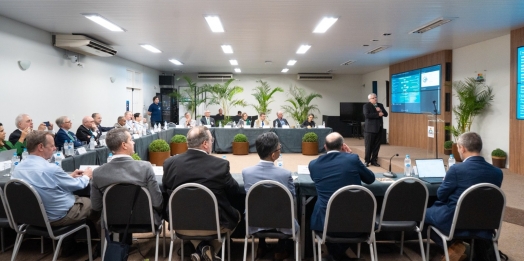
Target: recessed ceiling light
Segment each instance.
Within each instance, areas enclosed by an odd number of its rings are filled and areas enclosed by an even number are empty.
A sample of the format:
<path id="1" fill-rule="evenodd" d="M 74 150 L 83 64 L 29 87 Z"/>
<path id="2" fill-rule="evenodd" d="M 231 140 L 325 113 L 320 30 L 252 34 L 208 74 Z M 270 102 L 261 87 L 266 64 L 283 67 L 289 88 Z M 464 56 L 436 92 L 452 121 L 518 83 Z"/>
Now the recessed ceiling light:
<path id="1" fill-rule="evenodd" d="M 385 46 L 380 46 L 370 51 L 366 52 L 368 54 L 375 54 L 391 47 L 392 46 L 383 45 Z"/>
<path id="2" fill-rule="evenodd" d="M 296 53 L 299 54 L 303 54 L 307 52 L 310 48 L 312 46 L 308 45 L 301 45 L 297 51 Z"/>
<path id="3" fill-rule="evenodd" d="M 233 53 L 233 49 L 232 49 L 231 45 L 222 45 L 221 47 L 224 53 Z"/>
<path id="4" fill-rule="evenodd" d="M 238 65 L 238 64 L 237 60 L 229 60 L 230 64 L 233 65 Z"/>
<path id="5" fill-rule="evenodd" d="M 241 69 L 239 68 L 235 68 L 234 71 L 238 73 L 242 72 L 241 71 Z"/>
<path id="6" fill-rule="evenodd" d="M 155 53 L 160 53 L 162 52 L 158 49 L 148 44 L 141 44 L 140 46 L 149 51 Z"/>
<path id="7" fill-rule="evenodd" d="M 224 30 L 219 17 L 217 16 L 205 16 L 205 18 L 212 32 L 224 32 Z"/>
<path id="8" fill-rule="evenodd" d="M 183 65 L 183 63 L 175 59 L 170 59 L 169 61 L 174 64 L 177 65 Z"/>
<path id="9" fill-rule="evenodd" d="M 362 45 L 365 47 L 366 47 L 370 46 L 367 44 Z"/>
<path id="10" fill-rule="evenodd" d="M 296 65 L 294 64 L 298 61 L 294 60 L 289 60 L 287 64 L 289 66 L 291 66 Z"/>
<path id="11" fill-rule="evenodd" d="M 331 17 L 324 17 L 321 21 L 316 27 L 313 32 L 314 33 L 325 33 L 338 19 L 339 18 Z"/>
<path id="12" fill-rule="evenodd" d="M 102 26 L 111 31 L 118 32 L 123 32 L 126 30 L 122 28 L 109 21 L 98 14 L 94 13 L 82 13 L 82 15 L 94 22 Z"/>
<path id="13" fill-rule="evenodd" d="M 454 19 L 456 19 L 456 17 L 442 17 L 433 21 L 414 30 L 410 32 L 409 33 L 409 34 L 418 33 L 424 33 L 435 28 L 445 24 L 453 20 Z"/>
<path id="14" fill-rule="evenodd" d="M 290 70 L 288 68 L 284 68 L 284 70 L 283 68 L 281 72 L 284 73 L 286 73 Z"/>
<path id="15" fill-rule="evenodd" d="M 268 60 L 263 62 L 267 65 L 271 65 L 272 63 L 273 62 Z"/>
<path id="16" fill-rule="evenodd" d="M 374 39 L 370 40 L 370 41 L 374 42 L 378 42 L 380 40 Z"/>
<path id="17" fill-rule="evenodd" d="M 384 33 L 383 36 L 390 36 L 392 34 L 390 33 Z"/>
<path id="18" fill-rule="evenodd" d="M 355 62 L 355 60 L 350 60 L 348 61 L 347 61 L 341 64 L 341 66 L 346 66 Z"/>

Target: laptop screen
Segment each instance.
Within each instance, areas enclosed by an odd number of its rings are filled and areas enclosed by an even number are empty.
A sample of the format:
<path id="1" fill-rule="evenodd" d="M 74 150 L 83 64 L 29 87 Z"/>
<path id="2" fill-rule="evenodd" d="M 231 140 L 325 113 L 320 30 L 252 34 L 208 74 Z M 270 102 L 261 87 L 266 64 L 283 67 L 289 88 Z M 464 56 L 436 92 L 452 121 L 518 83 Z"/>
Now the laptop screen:
<path id="1" fill-rule="evenodd" d="M 418 172 L 419 178 L 435 177 L 439 177 L 444 178 L 446 174 L 446 169 L 445 171 L 443 159 L 417 159 L 415 160 Z"/>
<path id="2" fill-rule="evenodd" d="M 11 149 L 13 150 L 9 150 L 0 152 L 0 161 L 4 161 L 11 160 L 13 156 L 14 152 L 16 152 L 16 149 Z"/>

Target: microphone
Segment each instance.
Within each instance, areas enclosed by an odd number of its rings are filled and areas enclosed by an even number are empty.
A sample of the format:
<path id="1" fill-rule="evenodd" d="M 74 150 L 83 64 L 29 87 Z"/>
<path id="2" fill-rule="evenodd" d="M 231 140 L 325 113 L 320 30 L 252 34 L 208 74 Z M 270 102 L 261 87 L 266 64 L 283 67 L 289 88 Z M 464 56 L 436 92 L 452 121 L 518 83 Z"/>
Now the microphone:
<path id="1" fill-rule="evenodd" d="M 399 156 L 399 154 L 395 154 L 390 158 L 389 167 L 389 171 L 382 174 L 386 177 L 392 178 L 396 178 L 397 176 L 396 174 L 391 172 L 391 162 L 393 157 L 398 156 Z"/>

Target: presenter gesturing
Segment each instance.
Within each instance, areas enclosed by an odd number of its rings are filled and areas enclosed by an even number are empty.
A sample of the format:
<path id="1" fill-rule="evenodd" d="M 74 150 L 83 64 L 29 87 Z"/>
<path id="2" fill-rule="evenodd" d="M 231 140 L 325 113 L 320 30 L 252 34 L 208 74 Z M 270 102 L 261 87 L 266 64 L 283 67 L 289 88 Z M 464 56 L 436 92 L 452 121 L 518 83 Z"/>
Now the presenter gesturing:
<path id="1" fill-rule="evenodd" d="M 374 166 L 380 167 L 377 161 L 381 143 L 381 139 L 383 130 L 383 117 L 387 117 L 388 115 L 387 111 L 384 108 L 383 104 L 377 102 L 377 98 L 376 94 L 372 93 L 368 95 L 369 103 L 366 103 L 363 108 L 363 112 L 365 117 L 365 126 L 364 130 L 365 134 L 365 162 L 367 167 L 370 164 Z"/>

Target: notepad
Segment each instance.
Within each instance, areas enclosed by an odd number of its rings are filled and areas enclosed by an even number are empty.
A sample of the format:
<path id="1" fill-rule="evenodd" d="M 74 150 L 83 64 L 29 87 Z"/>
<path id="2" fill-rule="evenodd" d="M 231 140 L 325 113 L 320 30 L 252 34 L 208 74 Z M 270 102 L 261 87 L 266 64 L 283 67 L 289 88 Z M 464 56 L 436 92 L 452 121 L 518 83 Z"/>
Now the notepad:
<path id="1" fill-rule="evenodd" d="M 297 172 L 300 176 L 300 174 L 306 175 L 309 175 L 310 173 L 308 167 L 308 165 L 298 165 L 297 168 Z"/>

